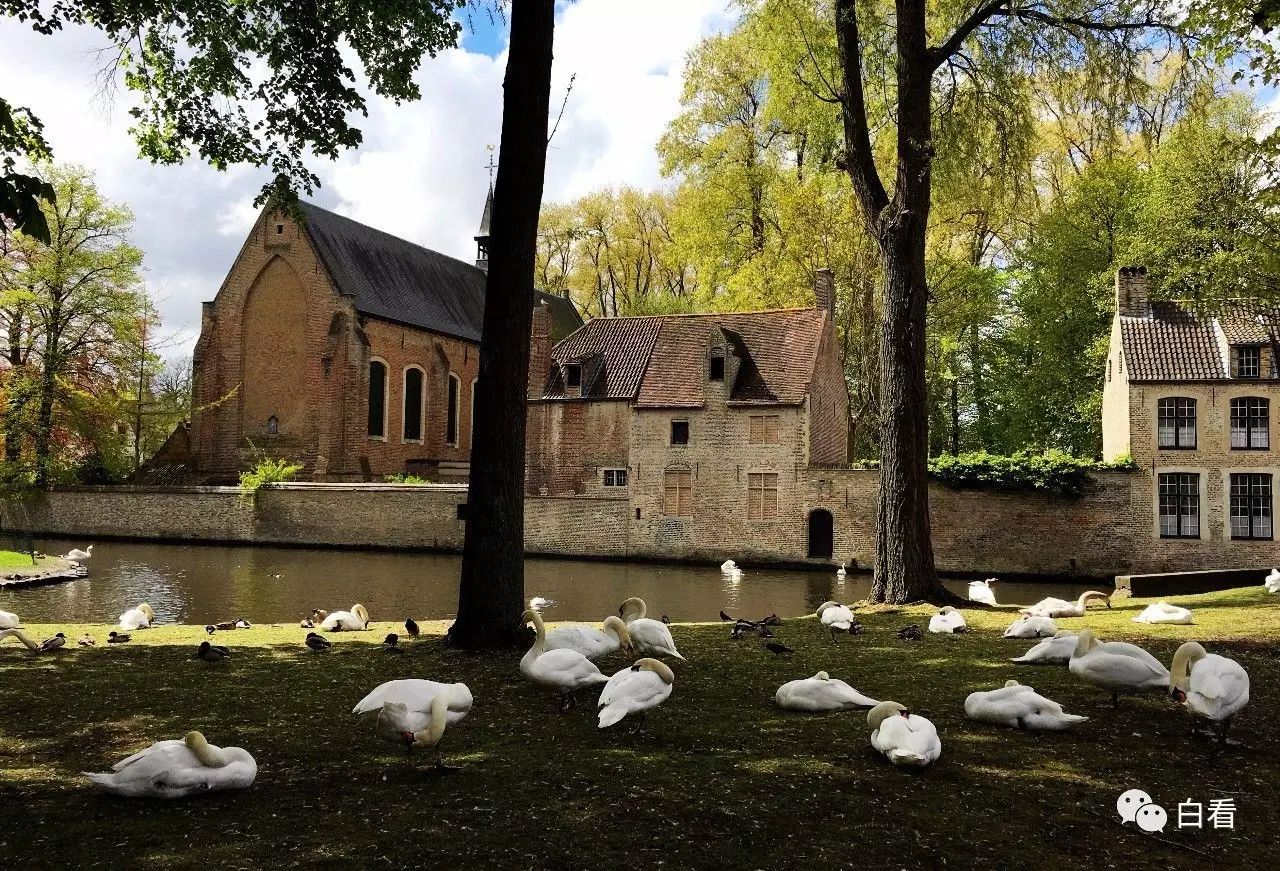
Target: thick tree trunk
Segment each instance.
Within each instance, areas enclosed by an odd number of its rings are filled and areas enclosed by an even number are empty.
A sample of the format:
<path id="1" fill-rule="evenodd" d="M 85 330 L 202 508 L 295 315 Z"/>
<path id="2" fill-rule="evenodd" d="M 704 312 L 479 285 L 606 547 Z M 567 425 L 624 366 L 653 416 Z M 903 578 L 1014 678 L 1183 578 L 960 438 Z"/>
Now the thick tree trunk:
<path id="1" fill-rule="evenodd" d="M 6 355 L 9 366 L 9 380 L 4 425 L 4 461 L 9 472 L 15 473 L 21 457 L 22 436 L 20 423 L 25 402 L 24 391 L 19 383 L 19 373 L 24 361 L 21 351 L 22 335 L 22 319 L 20 314 L 15 311 L 11 317 Z"/>
<path id="2" fill-rule="evenodd" d="M 44 488 L 50 485 L 51 481 L 53 415 L 56 383 L 56 369 L 50 359 L 46 356 L 40 382 L 34 443 L 35 483 L 37 487 Z"/>
<path id="3" fill-rule="evenodd" d="M 520 617 L 524 607 L 523 542 L 526 405 L 537 229 L 543 189 L 547 140 L 555 0 L 516 0 L 512 3 L 510 47 L 505 80 L 499 163 L 494 191 L 489 266 L 475 410 L 476 431 L 472 438 L 469 493 L 457 618 L 449 632 L 449 643 L 473 650 L 516 645 L 523 635 Z"/>

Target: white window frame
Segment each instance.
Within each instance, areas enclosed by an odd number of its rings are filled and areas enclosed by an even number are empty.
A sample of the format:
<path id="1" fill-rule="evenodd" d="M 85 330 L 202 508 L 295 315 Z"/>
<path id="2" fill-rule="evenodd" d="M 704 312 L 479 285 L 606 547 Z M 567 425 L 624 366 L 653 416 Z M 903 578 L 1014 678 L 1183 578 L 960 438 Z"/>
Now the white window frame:
<path id="1" fill-rule="evenodd" d="M 608 468 L 601 469 L 601 486 L 608 489 L 623 489 L 629 487 L 629 469 L 620 467 Z M 624 483 L 620 484 L 616 483 L 611 484 L 607 482 L 607 477 L 612 473 L 615 477 L 620 473 L 624 478 Z"/>
<path id="2" fill-rule="evenodd" d="M 371 441 L 388 442 L 387 433 L 389 429 L 389 409 L 391 392 L 389 375 L 390 371 L 389 365 L 385 359 L 375 356 L 371 356 L 368 369 L 368 376 L 371 381 L 372 374 L 372 364 L 376 362 L 382 365 L 384 369 L 383 424 L 383 432 L 381 436 L 368 434 L 367 415 L 366 416 L 366 438 Z M 368 401 L 368 391 L 366 391 L 366 404 Z"/>

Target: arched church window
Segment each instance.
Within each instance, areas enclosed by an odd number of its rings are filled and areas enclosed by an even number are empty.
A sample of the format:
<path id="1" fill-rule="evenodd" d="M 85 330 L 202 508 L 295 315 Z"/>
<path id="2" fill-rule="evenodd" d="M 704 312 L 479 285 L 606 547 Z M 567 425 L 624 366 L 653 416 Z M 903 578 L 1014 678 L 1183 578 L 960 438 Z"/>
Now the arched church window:
<path id="1" fill-rule="evenodd" d="M 416 366 L 409 366 L 404 371 L 403 423 L 403 440 L 407 442 L 420 442 L 422 438 L 423 408 L 424 402 L 424 371 Z"/>
<path id="2" fill-rule="evenodd" d="M 448 380 L 447 413 L 446 428 L 446 442 L 453 447 L 458 444 L 459 405 L 460 395 L 460 380 L 456 374 L 450 372 Z"/>
<path id="3" fill-rule="evenodd" d="M 368 435 L 372 438 L 385 438 L 386 434 L 387 377 L 387 367 L 385 363 L 376 359 L 370 361 L 368 397 Z"/>

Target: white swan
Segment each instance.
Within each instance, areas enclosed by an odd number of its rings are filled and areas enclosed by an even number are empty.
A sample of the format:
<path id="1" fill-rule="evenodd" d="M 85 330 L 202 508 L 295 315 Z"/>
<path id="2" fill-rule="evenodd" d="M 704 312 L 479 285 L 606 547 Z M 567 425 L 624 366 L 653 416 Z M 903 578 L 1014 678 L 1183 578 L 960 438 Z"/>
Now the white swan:
<path id="1" fill-rule="evenodd" d="M 382 739 L 405 747 L 408 759 L 412 759 L 413 751 L 418 748 L 437 748 L 436 768 L 451 768 L 444 763 L 439 745 L 448 724 L 457 720 L 449 721 L 450 691 L 446 689 L 434 696 L 425 711 L 413 710 L 405 702 L 387 701 L 380 708 L 375 728 L 376 734 Z"/>
<path id="2" fill-rule="evenodd" d="M 617 723 L 630 714 L 644 712 L 658 706 L 670 696 L 675 674 L 664 662 L 651 658 L 641 658 L 632 665 L 617 672 L 609 678 L 599 698 L 598 728 L 606 728 Z"/>
<path id="3" fill-rule="evenodd" d="M 388 703 L 403 704 L 411 711 L 424 713 L 428 712 L 434 699 L 442 694 L 447 700 L 447 721 L 450 726 L 466 717 L 473 705 L 473 695 L 465 683 L 445 683 L 422 679 L 399 679 L 383 683 L 366 695 L 352 710 L 352 714 L 365 714 L 381 710 Z"/>
<path id="4" fill-rule="evenodd" d="M 9 637 L 16 638 L 31 651 L 40 652 L 41 648 L 41 644 L 37 642 L 29 636 L 20 628 L 0 629 L 0 642 Z"/>
<path id="5" fill-rule="evenodd" d="M 1002 635 L 1006 638 L 1017 638 L 1022 639 L 1054 636 L 1057 631 L 1056 624 L 1049 617 L 1024 615 L 1009 626 Z"/>
<path id="6" fill-rule="evenodd" d="M 820 605 L 816 613 L 822 625 L 829 630 L 833 644 L 836 640 L 836 631 L 848 631 L 855 619 L 852 611 L 849 607 L 834 601 L 828 601 Z"/>
<path id="7" fill-rule="evenodd" d="M 123 796 L 173 799 L 206 792 L 247 788 L 255 781 L 258 766 L 249 752 L 237 747 L 220 748 L 208 743 L 199 731 L 191 731 L 181 740 L 160 741 L 114 765 L 111 772 L 83 774 L 95 785 L 110 793 Z"/>
<path id="8" fill-rule="evenodd" d="M 1122 642 L 1103 642 L 1096 638 L 1091 629 L 1083 629 L 1077 637 L 1077 644 L 1069 663 L 1071 673 L 1082 679 L 1111 693 L 1113 704 L 1118 706 L 1119 694 L 1131 694 L 1150 689 L 1169 689 L 1170 672 L 1150 653 L 1138 646 Z"/>
<path id="9" fill-rule="evenodd" d="M 1280 570 L 1273 568 L 1270 572 L 1264 579 L 1264 587 L 1271 593 L 1280 593 Z"/>
<path id="10" fill-rule="evenodd" d="M 671 656 L 681 660 L 685 659 L 676 649 L 675 642 L 666 623 L 646 617 L 648 605 L 639 597 L 630 597 L 619 606 L 619 615 L 625 623 L 631 639 L 633 649 L 637 654 L 653 656 Z"/>
<path id="11" fill-rule="evenodd" d="M 128 610 L 119 616 L 119 626 L 126 631 L 132 631 L 149 628 L 156 620 L 155 611 L 144 601 L 136 607 Z"/>
<path id="12" fill-rule="evenodd" d="M 836 572 L 837 578 L 844 579 L 847 575 L 846 563 L 842 562 L 838 568 Z"/>
<path id="13" fill-rule="evenodd" d="M 536 634 L 534 644 L 522 659 L 519 666 L 522 673 L 532 681 L 555 690 L 561 695 L 561 711 L 567 710 L 576 703 L 573 693 L 582 688 L 607 682 L 608 678 L 584 655 L 574 650 L 546 650 L 546 631 L 540 614 L 535 608 L 524 611 L 522 618 L 523 623 L 534 622 Z"/>
<path id="14" fill-rule="evenodd" d="M 1061 705 L 1036 693 L 1032 687 L 1022 685 L 1013 680 L 1008 680 L 1003 687 L 995 690 L 974 692 L 967 697 L 964 704 L 966 716 L 971 720 L 1016 728 L 1034 730 L 1063 730 L 1075 724 L 1086 721 L 1089 717 L 1066 714 Z"/>
<path id="15" fill-rule="evenodd" d="M 739 570 L 738 569 L 735 560 L 729 559 L 722 563 L 720 568 L 722 573 L 727 575 Z"/>
<path id="16" fill-rule="evenodd" d="M 617 652 L 621 649 L 630 650 L 632 646 L 631 636 L 626 625 L 619 617 L 611 615 L 604 620 L 600 629 L 585 625 L 573 625 L 559 627 L 548 632 L 546 638 L 546 646 L 548 650 L 564 649 L 575 650 L 590 659 L 594 659 Z"/>
<path id="17" fill-rule="evenodd" d="M 1133 618 L 1133 622 L 1153 624 L 1164 624 L 1187 625 L 1192 623 L 1192 614 L 1190 610 L 1161 601 L 1148 606 L 1137 617 Z"/>
<path id="18" fill-rule="evenodd" d="M 972 601 L 996 607 L 997 603 L 994 592 L 990 586 L 998 581 L 995 577 L 985 580 L 975 580 L 970 582 L 968 588 L 968 598 Z"/>
<path id="19" fill-rule="evenodd" d="M 1068 631 L 1059 631 L 1052 636 L 1036 644 L 1020 657 L 1012 658 L 1011 662 L 1023 664 L 1067 665 L 1075 649 L 1077 641 L 1077 633 Z"/>
<path id="20" fill-rule="evenodd" d="M 9 612 L 0 610 L 0 630 L 19 628 L 21 624 L 20 618 L 16 614 Z"/>
<path id="21" fill-rule="evenodd" d="M 537 610 L 541 610 L 557 603 L 544 597 L 536 596 L 529 599 L 529 607 Z"/>
<path id="22" fill-rule="evenodd" d="M 879 702 L 860 693 L 843 680 L 832 679 L 827 672 L 821 671 L 809 678 L 790 681 L 779 688 L 775 695 L 775 702 L 780 708 L 808 712 L 826 712 L 858 708 L 875 707 Z"/>
<path id="23" fill-rule="evenodd" d="M 328 632 L 345 631 L 362 631 L 367 629 L 370 622 L 370 617 L 368 612 L 362 604 L 355 604 L 350 611 L 336 611 L 325 616 L 319 626 L 320 630 Z"/>
<path id="24" fill-rule="evenodd" d="M 1086 591 L 1074 602 L 1052 597 L 1044 599 L 1034 605 L 1020 610 L 1022 614 L 1052 618 L 1076 617 L 1085 616 L 1088 601 L 1099 600 L 1104 602 L 1107 608 L 1111 608 L 1110 595 L 1097 591 Z"/>
<path id="25" fill-rule="evenodd" d="M 77 562 L 83 561 L 91 558 L 92 554 L 93 545 L 89 544 L 86 550 L 74 548 L 67 552 L 62 558 L 66 560 Z"/>
<path id="26" fill-rule="evenodd" d="M 932 616 L 928 625 L 929 631 L 935 633 L 953 633 L 965 631 L 968 627 L 963 613 L 950 606 L 945 606 Z"/>
<path id="27" fill-rule="evenodd" d="M 1206 652 L 1203 646 L 1195 642 L 1186 642 L 1176 651 L 1171 668 L 1172 696 L 1195 714 L 1213 722 L 1218 728 L 1220 740 L 1225 743 L 1232 717 L 1249 702 L 1250 694 L 1250 682 L 1248 674 L 1235 660 Z"/>
<path id="28" fill-rule="evenodd" d="M 868 723 L 872 728 L 871 745 L 897 766 L 924 767 L 937 760 L 941 753 L 941 743 L 934 724 L 925 718 L 909 713 L 905 707 L 896 702 L 888 701 L 877 704 L 868 714 Z"/>

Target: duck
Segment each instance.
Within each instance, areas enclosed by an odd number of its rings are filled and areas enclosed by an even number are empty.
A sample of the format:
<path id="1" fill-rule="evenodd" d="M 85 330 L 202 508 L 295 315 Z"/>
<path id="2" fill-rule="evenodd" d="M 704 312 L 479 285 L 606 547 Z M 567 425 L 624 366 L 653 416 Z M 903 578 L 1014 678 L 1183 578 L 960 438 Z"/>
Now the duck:
<path id="1" fill-rule="evenodd" d="M 20 628 L 21 624 L 20 618 L 14 613 L 0 610 L 0 630 Z"/>
<path id="2" fill-rule="evenodd" d="M 923 637 L 923 632 L 917 624 L 911 624 L 902 628 L 896 633 L 898 638 L 909 641 L 920 641 Z"/>
<path id="3" fill-rule="evenodd" d="M 91 558 L 94 545 L 90 544 L 84 550 L 76 548 L 72 549 L 63 555 L 62 559 L 74 562 L 81 562 Z"/>
<path id="4" fill-rule="evenodd" d="M 669 666 L 657 659 L 646 657 L 617 672 L 608 679 L 598 701 L 598 728 L 606 728 L 615 724 L 631 714 L 640 714 L 642 718 L 646 711 L 657 707 L 671 695 L 675 675 Z"/>
<path id="5" fill-rule="evenodd" d="M 1152 624 L 1163 624 L 1188 625 L 1192 623 L 1192 612 L 1188 609 L 1161 601 L 1150 605 L 1140 613 L 1137 617 L 1133 618 L 1133 622 Z"/>
<path id="6" fill-rule="evenodd" d="M 770 641 L 764 645 L 765 649 L 774 654 L 780 656 L 788 655 L 794 653 L 793 649 L 778 642 Z"/>
<path id="7" fill-rule="evenodd" d="M 352 714 L 367 714 L 379 711 L 388 702 L 404 704 L 410 711 L 428 712 L 434 699 L 441 696 L 447 700 L 446 718 L 449 725 L 456 723 L 468 715 L 473 705 L 473 695 L 465 683 L 447 683 L 424 679 L 398 679 L 381 683 L 354 706 Z"/>
<path id="8" fill-rule="evenodd" d="M 304 643 L 310 650 L 317 653 L 328 650 L 332 647 L 332 642 L 320 635 L 314 632 L 308 632 L 306 637 Z"/>
<path id="9" fill-rule="evenodd" d="M 1171 697 L 1194 714 L 1211 721 L 1217 729 L 1220 742 L 1225 745 L 1232 718 L 1250 701 L 1250 681 L 1247 671 L 1235 660 L 1208 652 L 1198 642 L 1185 642 L 1175 653 L 1171 667 Z"/>
<path id="10" fill-rule="evenodd" d="M 40 652 L 41 645 L 28 636 L 22 629 L 16 628 L 0 629 L 0 642 L 6 638 L 11 637 L 16 638 L 26 647 L 33 652 Z"/>
<path id="11" fill-rule="evenodd" d="M 221 662 L 231 657 L 230 650 L 226 647 L 212 644 L 206 640 L 199 645 L 196 655 L 196 657 L 207 663 L 214 663 Z"/>
<path id="12" fill-rule="evenodd" d="M 404 649 L 399 646 L 399 636 L 395 633 L 388 633 L 385 637 L 383 643 L 383 648 L 385 652 L 395 654 L 403 654 Z"/>
<path id="13" fill-rule="evenodd" d="M 962 612 L 950 606 L 945 606 L 929 619 L 928 630 L 933 633 L 958 633 L 967 631 L 967 624 Z"/>
<path id="14" fill-rule="evenodd" d="M 362 631 L 367 629 L 370 621 L 370 617 L 368 612 L 362 604 L 354 604 L 350 611 L 336 611 L 328 614 L 322 618 L 319 628 L 323 631 L 329 632 L 346 631 Z"/>
<path id="15" fill-rule="evenodd" d="M 817 609 L 816 613 L 822 625 L 830 631 L 832 643 L 836 643 L 836 631 L 849 631 L 854 621 L 854 616 L 852 611 L 849 607 L 834 601 L 826 601 Z"/>
<path id="16" fill-rule="evenodd" d="M 144 601 L 136 607 L 128 610 L 119 616 L 119 626 L 126 631 L 133 631 L 150 628 L 156 619 L 155 611 Z"/>
<path id="17" fill-rule="evenodd" d="M 1267 591 L 1271 593 L 1280 593 L 1280 569 L 1273 568 L 1264 579 L 1264 586 Z"/>
<path id="18" fill-rule="evenodd" d="M 60 650 L 66 643 L 66 638 L 64 632 L 58 632 L 53 636 L 44 640 L 40 645 L 38 651 L 42 653 Z"/>
<path id="19" fill-rule="evenodd" d="M 412 617 L 406 619 L 405 624 L 405 628 L 406 634 L 413 638 L 419 637 L 420 633 L 420 627 Z"/>
<path id="20" fill-rule="evenodd" d="M 902 705 L 893 701 L 885 701 L 874 706 L 868 714 L 868 723 L 873 730 L 871 737 L 871 745 L 895 765 L 909 767 L 924 767 L 939 759 L 941 752 L 941 743 L 935 725 L 927 719 L 911 713 Z"/>
<path id="21" fill-rule="evenodd" d="M 209 743 L 200 731 L 190 731 L 183 739 L 160 741 L 114 765 L 109 773 L 83 773 L 95 786 L 109 793 L 127 797 L 173 799 L 209 792 L 242 789 L 250 787 L 256 778 L 257 763 L 245 749 L 234 747 L 220 748 Z"/>
<path id="22" fill-rule="evenodd" d="M 776 690 L 775 704 L 782 709 L 815 713 L 875 707 L 879 702 L 860 693 L 843 680 L 832 679 L 826 671 L 819 671 L 813 677 L 789 681 Z"/>
<path id="23" fill-rule="evenodd" d="M 1003 687 L 995 690 L 973 692 L 966 699 L 964 705 L 965 714 L 970 720 L 1028 730 L 1060 731 L 1087 720 L 1085 716 L 1067 714 L 1059 704 L 1036 693 L 1032 687 L 1019 684 L 1016 680 L 1007 680 Z"/>
<path id="24" fill-rule="evenodd" d="M 1010 662 L 1022 664 L 1067 665 L 1076 646 L 1077 633 L 1063 630 L 1057 632 L 1051 637 L 1041 641 L 1032 647 L 1020 657 L 1012 658 Z"/>
<path id="25" fill-rule="evenodd" d="M 313 609 L 310 620 L 316 624 L 320 623 L 328 616 L 328 612 L 322 609 Z"/>
<path id="26" fill-rule="evenodd" d="M 1019 613 L 1034 616 L 1053 618 L 1080 617 L 1085 615 L 1089 601 L 1100 600 L 1104 602 L 1107 608 L 1111 608 L 1111 602 L 1108 594 L 1097 591 L 1088 591 L 1081 594 L 1075 602 L 1071 602 L 1057 598 L 1047 598 L 1027 608 L 1021 609 Z"/>
<path id="27" fill-rule="evenodd" d="M 131 636 L 127 633 L 112 631 L 108 634 L 107 644 L 120 644 L 129 642 L 131 640 Z"/>
<path id="28" fill-rule="evenodd" d="M 1056 625 L 1052 619 L 1044 616 L 1033 616 L 1024 614 L 1007 628 L 1003 634 L 1004 638 L 1016 638 L 1021 639 L 1047 637 L 1051 637 L 1058 631 Z"/>
<path id="29" fill-rule="evenodd" d="M 974 580 L 969 582 L 967 596 L 971 601 L 992 606 L 998 605 L 994 592 L 990 587 L 997 582 L 997 578 L 990 578 L 985 580 Z"/>
<path id="30" fill-rule="evenodd" d="M 648 605 L 639 597 L 630 597 L 621 604 L 618 612 L 626 626 L 630 638 L 633 651 L 638 654 L 652 656 L 670 656 L 681 660 L 685 659 L 677 650 L 673 637 L 666 623 L 646 617 Z"/>
<path id="31" fill-rule="evenodd" d="M 299 628 L 310 629 L 315 629 L 315 623 L 309 618 L 303 618 L 299 624 Z"/>
<path id="32" fill-rule="evenodd" d="M 208 634 L 212 635 L 214 631 L 231 631 L 238 628 L 235 621 L 224 621 L 217 623 L 205 626 L 205 630 Z"/>
<path id="33" fill-rule="evenodd" d="M 439 746 L 449 722 L 448 717 L 449 698 L 447 693 L 440 693 L 433 698 L 425 711 L 414 710 L 405 702 L 387 701 L 379 708 L 375 730 L 377 735 L 387 741 L 404 746 L 409 760 L 416 748 L 436 748 L 436 758 L 435 767 L 440 770 L 451 770 L 460 767 L 445 763 Z"/>
<path id="34" fill-rule="evenodd" d="M 1155 657 L 1141 647 L 1123 642 L 1105 642 L 1097 639 L 1091 629 L 1084 629 L 1078 634 L 1076 646 L 1069 663 L 1071 673 L 1082 679 L 1111 693 L 1114 706 L 1118 706 L 1119 694 L 1132 694 L 1151 689 L 1168 690 L 1170 683 L 1170 673 Z"/>
<path id="35" fill-rule="evenodd" d="M 520 671 L 533 682 L 556 690 L 560 698 L 560 709 L 563 713 L 576 705 L 575 692 L 586 687 L 605 683 L 610 679 L 599 671 L 598 667 L 578 651 L 566 649 L 546 650 L 546 632 L 540 613 L 535 609 L 527 609 L 522 616 L 523 624 L 533 622 L 536 632 L 534 643 L 519 664 Z"/>
<path id="36" fill-rule="evenodd" d="M 565 649 L 574 650 L 593 660 L 619 651 L 630 652 L 632 648 L 631 636 L 627 626 L 619 617 L 611 615 L 604 620 L 600 629 L 591 626 L 577 625 L 559 627 L 547 633 L 546 644 L 548 650 Z"/>
<path id="37" fill-rule="evenodd" d="M 87 633 L 84 633 L 77 641 L 77 645 L 83 647 L 92 647 L 96 646 L 96 642 L 94 638 Z"/>

